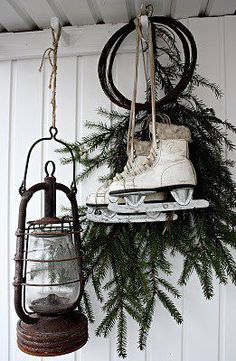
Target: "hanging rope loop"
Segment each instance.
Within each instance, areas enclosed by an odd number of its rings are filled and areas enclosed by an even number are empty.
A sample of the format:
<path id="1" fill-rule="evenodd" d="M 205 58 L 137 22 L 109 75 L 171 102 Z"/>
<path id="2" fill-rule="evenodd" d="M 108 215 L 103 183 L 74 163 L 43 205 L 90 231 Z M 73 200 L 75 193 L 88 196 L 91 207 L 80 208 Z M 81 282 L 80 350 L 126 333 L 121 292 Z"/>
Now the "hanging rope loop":
<path id="1" fill-rule="evenodd" d="M 155 70 L 155 65 L 153 43 L 153 39 L 152 24 L 150 20 L 152 13 L 151 9 L 142 7 L 138 15 L 134 20 L 135 27 L 136 31 L 136 43 L 135 64 L 135 68 L 134 83 L 132 100 L 131 104 L 129 126 L 128 130 L 127 149 L 128 156 L 131 161 L 133 161 L 135 156 L 134 142 L 134 138 L 136 118 L 136 111 L 137 89 L 138 82 L 140 43 L 141 45 L 141 50 L 143 57 L 143 63 L 145 69 L 146 68 L 144 52 L 148 49 L 149 58 L 148 56 L 150 81 L 151 103 L 152 125 L 152 147 L 154 150 L 157 148 L 156 127 L 156 93 Z M 145 74 L 147 88 L 148 87 L 147 72 L 147 68 L 144 72 Z M 146 45 L 146 49 L 144 50 L 143 43 L 144 41 Z M 145 37 L 144 32 L 147 32 Z"/>
<path id="2" fill-rule="evenodd" d="M 57 68 L 58 50 L 59 42 L 61 34 L 61 27 L 59 24 L 57 31 L 53 28 L 51 26 L 52 37 L 53 41 L 52 43 L 52 47 L 47 48 L 44 52 L 42 56 L 41 63 L 39 69 L 39 71 L 41 71 L 45 62 L 45 58 L 47 57 L 51 66 L 51 71 L 48 88 L 53 91 L 52 92 L 51 102 L 52 108 L 52 128 L 56 128 L 56 98 L 57 76 Z"/>

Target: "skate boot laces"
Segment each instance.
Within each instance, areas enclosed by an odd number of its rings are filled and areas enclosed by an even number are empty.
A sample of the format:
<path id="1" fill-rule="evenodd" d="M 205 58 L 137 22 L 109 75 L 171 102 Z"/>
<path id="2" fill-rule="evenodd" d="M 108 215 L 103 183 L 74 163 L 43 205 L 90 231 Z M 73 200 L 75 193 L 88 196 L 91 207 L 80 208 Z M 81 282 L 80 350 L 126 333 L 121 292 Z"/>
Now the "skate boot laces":
<path id="1" fill-rule="evenodd" d="M 133 160 L 128 159 L 127 163 L 126 164 L 122 173 L 117 173 L 113 179 L 113 181 L 115 180 L 119 180 L 123 179 L 124 176 L 131 172 L 134 162 Z"/>
<path id="2" fill-rule="evenodd" d="M 142 163 L 138 169 L 133 171 L 132 175 L 137 175 L 141 173 L 151 167 L 154 163 L 157 157 L 159 152 L 158 153 L 158 148 L 154 147 L 152 147 L 150 151 L 150 153 L 146 158 L 144 162 Z"/>

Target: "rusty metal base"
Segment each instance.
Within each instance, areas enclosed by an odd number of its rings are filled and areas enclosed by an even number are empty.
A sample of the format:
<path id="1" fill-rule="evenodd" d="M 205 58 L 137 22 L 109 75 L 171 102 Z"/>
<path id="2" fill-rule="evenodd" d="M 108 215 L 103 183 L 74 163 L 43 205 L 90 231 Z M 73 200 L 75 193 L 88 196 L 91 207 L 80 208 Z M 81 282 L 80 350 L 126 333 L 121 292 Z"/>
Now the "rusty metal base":
<path id="1" fill-rule="evenodd" d="M 37 323 L 33 324 L 27 324 L 20 320 L 17 325 L 17 343 L 21 351 L 34 356 L 57 356 L 73 352 L 85 345 L 88 339 L 88 322 L 86 316 L 77 311 L 75 311 L 56 317 L 41 317 Z"/>

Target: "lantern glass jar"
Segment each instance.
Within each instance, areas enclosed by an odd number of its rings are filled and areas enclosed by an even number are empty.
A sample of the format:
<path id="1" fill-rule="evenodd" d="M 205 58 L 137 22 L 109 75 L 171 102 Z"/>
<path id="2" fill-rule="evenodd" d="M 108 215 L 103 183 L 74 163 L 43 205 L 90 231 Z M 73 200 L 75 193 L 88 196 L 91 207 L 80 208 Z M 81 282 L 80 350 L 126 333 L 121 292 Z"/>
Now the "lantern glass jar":
<path id="1" fill-rule="evenodd" d="M 36 230 L 29 232 L 26 253 L 26 266 L 25 270 L 26 286 L 26 305 L 30 310 L 39 314 L 56 314 L 66 312 L 72 308 L 78 298 L 80 290 L 78 257 L 74 234 L 59 227 L 48 227 L 48 224 L 45 228 L 41 227 Z"/>

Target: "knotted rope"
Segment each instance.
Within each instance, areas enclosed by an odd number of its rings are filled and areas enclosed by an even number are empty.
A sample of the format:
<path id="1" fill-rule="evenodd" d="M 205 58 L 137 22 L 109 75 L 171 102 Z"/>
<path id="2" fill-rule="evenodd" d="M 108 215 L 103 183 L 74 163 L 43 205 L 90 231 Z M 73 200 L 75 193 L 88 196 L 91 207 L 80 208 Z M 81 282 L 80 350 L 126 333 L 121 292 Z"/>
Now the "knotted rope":
<path id="1" fill-rule="evenodd" d="M 137 95 L 138 73 L 139 62 L 140 42 L 141 44 L 141 49 L 143 57 L 144 70 L 146 82 L 146 85 L 148 85 L 146 64 L 144 52 L 148 49 L 149 57 L 148 59 L 150 76 L 151 94 L 152 125 L 152 148 L 156 149 L 157 145 L 156 132 L 156 95 L 155 72 L 154 50 L 153 46 L 152 25 L 149 17 L 152 15 L 152 9 L 148 8 L 142 8 L 137 16 L 134 21 L 135 25 L 136 33 L 136 52 L 135 71 L 133 93 L 131 105 L 130 117 L 129 124 L 128 133 L 127 150 L 129 159 L 133 161 L 135 152 L 134 145 L 134 137 L 136 117 L 136 103 Z M 148 39 L 145 39 L 145 36 L 143 34 L 141 18 L 142 15 L 147 15 L 147 27 Z M 144 49 L 143 42 L 145 43 L 147 49 Z"/>
<path id="2" fill-rule="evenodd" d="M 49 82 L 49 89 L 52 90 L 51 104 L 52 106 L 52 127 L 56 129 L 56 98 L 57 76 L 57 71 L 58 47 L 61 34 L 61 26 L 59 26 L 58 31 L 55 31 L 52 27 L 51 29 L 53 41 L 52 43 L 52 47 L 47 48 L 44 52 L 42 57 L 41 62 L 39 69 L 40 73 L 41 72 L 47 55 L 49 62 L 51 66 L 51 72 Z"/>

